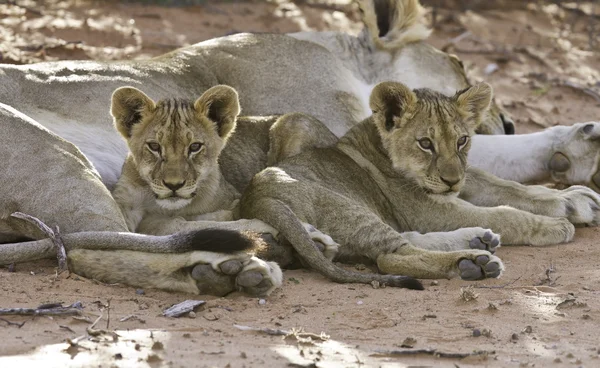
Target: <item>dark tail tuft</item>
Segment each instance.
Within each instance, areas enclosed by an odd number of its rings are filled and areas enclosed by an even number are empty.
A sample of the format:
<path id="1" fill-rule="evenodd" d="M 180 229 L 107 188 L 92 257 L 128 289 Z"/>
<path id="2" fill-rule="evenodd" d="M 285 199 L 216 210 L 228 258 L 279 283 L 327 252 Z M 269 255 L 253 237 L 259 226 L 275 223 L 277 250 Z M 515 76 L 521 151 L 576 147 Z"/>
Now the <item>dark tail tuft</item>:
<path id="1" fill-rule="evenodd" d="M 392 276 L 387 280 L 385 281 L 388 286 L 411 289 L 414 290 L 424 290 L 422 283 L 418 280 L 411 277 L 405 276 Z"/>
<path id="2" fill-rule="evenodd" d="M 233 253 L 242 251 L 257 250 L 264 246 L 264 242 L 257 234 L 249 232 L 241 232 L 233 230 L 229 230 L 211 228 L 194 231 L 178 233 L 171 236 L 173 243 L 177 243 L 176 252 L 202 251 L 206 251 L 222 253 Z"/>

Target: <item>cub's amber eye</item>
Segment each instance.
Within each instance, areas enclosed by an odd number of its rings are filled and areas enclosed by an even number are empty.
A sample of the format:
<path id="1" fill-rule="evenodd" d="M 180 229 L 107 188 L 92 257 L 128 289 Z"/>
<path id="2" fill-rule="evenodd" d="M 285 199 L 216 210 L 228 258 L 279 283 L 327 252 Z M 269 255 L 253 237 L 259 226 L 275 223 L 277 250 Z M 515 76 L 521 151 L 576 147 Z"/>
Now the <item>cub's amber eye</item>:
<path id="1" fill-rule="evenodd" d="M 189 152 L 192 153 L 199 152 L 202 147 L 202 143 L 196 142 L 194 143 L 192 143 L 189 147 Z"/>
<path id="2" fill-rule="evenodd" d="M 423 138 L 418 140 L 418 143 L 422 149 L 427 150 L 433 150 L 433 145 L 432 141 L 428 138 Z"/>
<path id="3" fill-rule="evenodd" d="M 466 144 L 468 140 L 468 136 L 464 136 L 460 138 L 459 138 L 457 142 L 458 148 L 460 148 Z"/>
<path id="4" fill-rule="evenodd" d="M 161 150 L 160 144 L 156 142 L 148 142 L 147 145 L 150 150 L 157 153 L 160 153 L 160 148 Z"/>

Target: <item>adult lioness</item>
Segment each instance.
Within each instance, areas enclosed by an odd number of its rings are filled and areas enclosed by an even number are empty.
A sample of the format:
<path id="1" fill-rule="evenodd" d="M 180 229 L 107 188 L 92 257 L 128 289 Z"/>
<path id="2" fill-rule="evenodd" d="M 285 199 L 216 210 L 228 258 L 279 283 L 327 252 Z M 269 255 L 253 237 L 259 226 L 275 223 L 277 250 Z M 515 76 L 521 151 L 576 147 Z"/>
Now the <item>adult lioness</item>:
<path id="1" fill-rule="evenodd" d="M 0 265 L 28 261 L 56 256 L 57 252 L 52 242 L 34 225 L 10 215 L 18 211 L 35 216 L 50 225 L 60 227 L 70 270 L 80 275 L 109 283 L 121 283 L 141 287 L 149 287 L 181 292 L 223 295 L 239 289 L 254 295 L 264 295 L 281 285 L 281 271 L 276 264 L 265 262 L 252 255 L 258 251 L 256 239 L 234 231 L 209 229 L 174 234 L 167 236 L 151 236 L 129 233 L 121 212 L 90 162 L 74 145 L 55 135 L 30 118 L 5 105 L 0 104 L 0 136 L 3 142 L 0 146 L 0 186 L 2 190 L 0 197 L 0 243 L 7 243 L 18 240 L 23 242 L 0 245 Z M 38 185 L 30 185 L 33 179 Z"/>
<path id="2" fill-rule="evenodd" d="M 243 114 L 255 116 L 278 114 L 296 111 L 310 114 L 322 121 L 339 137 L 355 124 L 369 115 L 368 97 L 374 85 L 387 80 L 401 81 L 412 88 L 430 88 L 449 95 L 469 85 L 465 73 L 457 58 L 435 49 L 424 41 L 429 33 L 422 24 L 422 10 L 416 0 L 365 0 L 359 2 L 364 13 L 365 30 L 357 37 L 339 32 L 304 32 L 287 35 L 263 34 L 239 34 L 198 43 L 152 59 L 110 62 L 68 61 L 19 66 L 0 65 L 0 100 L 31 117 L 53 132 L 75 144 L 92 162 L 109 188 L 116 182 L 128 151 L 106 114 L 111 93 L 117 88 L 126 84 L 143 88 L 154 100 L 172 96 L 197 96 L 216 84 L 228 84 L 240 92 Z M 585 160 L 600 153 L 599 144 L 585 139 L 577 134 L 535 135 L 533 141 L 542 144 L 528 145 L 529 149 L 540 147 L 556 147 L 553 152 L 541 151 L 535 156 L 526 150 L 518 151 L 520 159 L 539 156 L 537 164 L 550 176 L 547 167 L 553 153 L 560 149 L 570 160 L 571 168 L 562 175 L 566 184 L 589 183 L 597 168 L 597 161 Z M 471 156 L 488 165 L 494 164 L 495 173 L 509 178 L 516 171 L 527 174 L 511 161 L 490 159 L 488 137 L 476 137 L 482 144 L 474 146 Z M 483 118 L 482 132 L 504 133 L 513 130 L 511 119 L 497 108 Z M 529 180 L 525 175 L 519 175 L 522 180 Z M 511 137 L 504 144 L 511 146 Z"/>
<path id="3" fill-rule="evenodd" d="M 485 83 L 457 92 L 452 98 L 426 89 L 411 90 L 399 83 L 387 82 L 376 86 L 370 98 L 373 115 L 350 130 L 334 147 L 310 150 L 286 160 L 256 175 L 242 198 L 241 205 L 242 216 L 260 219 L 277 228 L 311 266 L 337 282 L 369 282 L 366 278 L 342 273 L 319 252 L 315 251 L 303 223 L 313 224 L 340 245 L 338 257 L 365 256 L 376 262 L 384 273 L 406 275 L 421 278 L 450 277 L 457 274 L 464 279 L 469 280 L 500 276 L 503 269 L 502 261 L 491 254 L 499 244 L 499 232 L 505 244 L 525 244 L 546 245 L 570 241 L 575 233 L 571 222 L 596 225 L 600 219 L 600 196 L 587 187 L 573 187 L 566 191 L 558 191 L 536 186 L 527 187 L 499 179 L 467 166 L 467 155 L 471 138 L 491 100 L 491 88 Z M 516 207 L 489 207 L 502 203 Z"/>

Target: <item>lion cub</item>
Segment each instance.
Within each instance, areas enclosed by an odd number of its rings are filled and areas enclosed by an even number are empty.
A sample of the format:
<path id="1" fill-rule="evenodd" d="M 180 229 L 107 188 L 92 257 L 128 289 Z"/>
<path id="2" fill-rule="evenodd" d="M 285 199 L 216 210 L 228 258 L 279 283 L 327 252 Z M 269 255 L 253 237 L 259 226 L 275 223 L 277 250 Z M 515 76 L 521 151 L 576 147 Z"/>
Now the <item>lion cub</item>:
<path id="1" fill-rule="evenodd" d="M 550 245 L 570 241 L 574 235 L 573 223 L 598 224 L 600 197 L 589 188 L 573 187 L 562 192 L 538 186 L 529 187 L 497 178 L 484 172 L 466 167 L 471 138 L 490 104 L 492 91 L 488 84 L 482 83 L 461 91 L 450 97 L 425 89 L 410 90 L 401 83 L 384 82 L 375 87 L 369 99 L 373 115 L 351 129 L 334 147 L 309 150 L 264 170 L 255 176 L 241 199 L 241 215 L 248 218 L 258 218 L 275 227 L 293 246 L 310 266 L 337 282 L 370 282 L 374 280 L 395 283 L 395 279 L 351 273 L 336 266 L 315 249 L 307 234 L 305 223 L 313 224 L 339 244 L 337 258 L 367 257 L 374 261 L 383 273 L 421 278 L 445 278 L 457 275 L 466 280 L 500 276 L 504 267 L 500 259 L 492 254 L 500 244 L 498 232 L 506 244 Z"/>
<path id="2" fill-rule="evenodd" d="M 122 174 L 112 193 L 124 215 L 129 230 L 146 234 L 165 235 L 181 231 L 212 227 L 277 235 L 277 230 L 259 220 L 233 220 L 237 218 L 236 209 L 240 193 L 222 176 L 218 160 L 221 152 L 234 130 L 240 109 L 237 92 L 229 86 L 216 86 L 209 89 L 196 100 L 168 99 L 156 103 L 142 92 L 132 87 L 121 87 L 113 93 L 111 110 L 116 128 L 126 140 L 130 150 L 122 170 Z"/>

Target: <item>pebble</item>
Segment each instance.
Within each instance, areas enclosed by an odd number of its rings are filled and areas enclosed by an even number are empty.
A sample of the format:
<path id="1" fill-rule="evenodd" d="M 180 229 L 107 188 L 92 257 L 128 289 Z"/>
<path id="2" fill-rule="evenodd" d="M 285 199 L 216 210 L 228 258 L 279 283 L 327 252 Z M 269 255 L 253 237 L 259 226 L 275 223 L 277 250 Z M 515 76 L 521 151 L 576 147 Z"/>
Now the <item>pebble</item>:
<path id="1" fill-rule="evenodd" d="M 525 333 L 529 334 L 533 332 L 532 326 L 529 326 L 529 325 L 522 331 Z"/>
<path id="2" fill-rule="evenodd" d="M 480 330 L 476 328 L 477 329 L 473 329 L 472 334 L 474 337 L 478 337 L 481 336 L 481 332 Z"/>
<path id="3" fill-rule="evenodd" d="M 361 301 L 360 299 L 358 302 L 357 300 L 357 305 L 362 305 L 363 303 L 362 299 Z"/>
<path id="4" fill-rule="evenodd" d="M 146 292 L 142 289 L 136 289 L 136 294 L 140 295 L 144 295 L 145 293 Z"/>
<path id="5" fill-rule="evenodd" d="M 258 304 L 260 305 L 264 305 L 266 304 L 266 300 L 264 299 L 259 299 Z"/>
<path id="6" fill-rule="evenodd" d="M 520 339 L 519 338 L 519 337 L 517 333 L 513 333 L 511 336 L 511 340 L 514 342 Z"/>
<path id="7" fill-rule="evenodd" d="M 190 311 L 188 314 L 188 317 L 194 319 L 192 318 L 196 318 L 196 313 L 194 311 Z"/>

